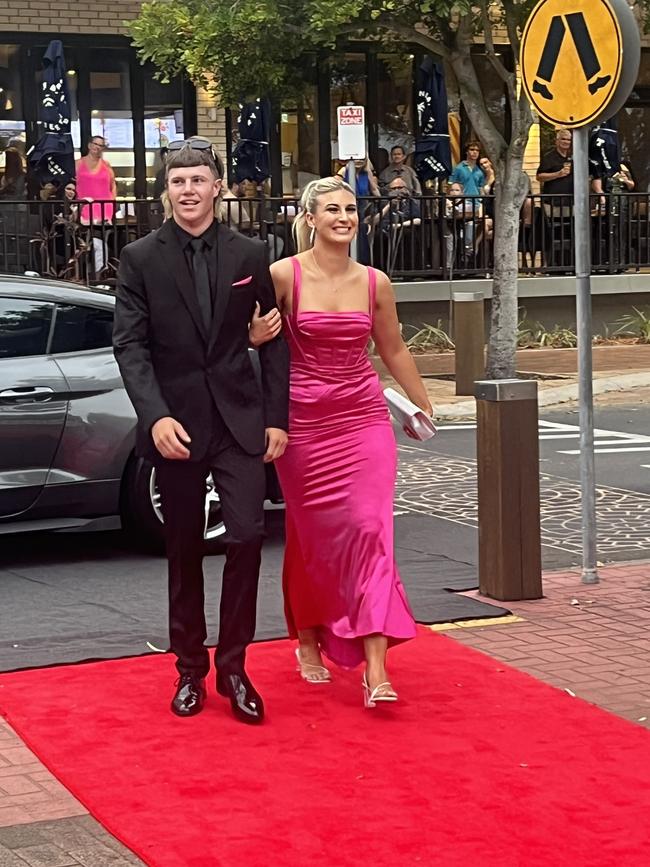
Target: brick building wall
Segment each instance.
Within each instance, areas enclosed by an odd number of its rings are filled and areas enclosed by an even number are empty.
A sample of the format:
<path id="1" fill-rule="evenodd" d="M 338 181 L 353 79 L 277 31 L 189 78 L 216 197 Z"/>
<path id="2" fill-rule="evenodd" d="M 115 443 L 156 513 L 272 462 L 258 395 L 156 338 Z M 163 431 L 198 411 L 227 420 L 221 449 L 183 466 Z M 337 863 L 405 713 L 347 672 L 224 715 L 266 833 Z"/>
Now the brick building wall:
<path id="1" fill-rule="evenodd" d="M 68 33 L 127 34 L 123 21 L 136 18 L 142 4 L 137 0 L 55 0 L 4 0 L 3 14 L 0 18 L 0 31 Z"/>

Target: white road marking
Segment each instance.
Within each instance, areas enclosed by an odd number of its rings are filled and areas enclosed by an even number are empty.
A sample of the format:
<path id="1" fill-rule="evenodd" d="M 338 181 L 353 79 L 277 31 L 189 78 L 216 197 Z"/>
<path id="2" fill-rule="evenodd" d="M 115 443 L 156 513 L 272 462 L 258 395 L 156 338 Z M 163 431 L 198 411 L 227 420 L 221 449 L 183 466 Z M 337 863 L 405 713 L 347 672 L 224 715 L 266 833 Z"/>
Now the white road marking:
<path id="1" fill-rule="evenodd" d="M 650 436 L 640 434 L 600 429 L 594 429 L 594 454 L 638 453 L 650 451 Z M 580 439 L 580 430 L 579 425 L 539 420 L 539 442 L 576 439 Z M 456 425 L 444 425 L 439 428 L 440 433 L 446 430 L 476 430 L 476 422 Z M 564 450 L 558 449 L 556 453 L 571 456 L 576 456 L 580 454 L 580 449 L 570 449 Z M 650 468 L 650 465 L 643 465 L 644 468 Z"/>
<path id="2" fill-rule="evenodd" d="M 622 453 L 645 452 L 650 451 L 650 446 L 646 446 L 644 447 L 633 447 L 629 448 L 625 447 L 617 448 L 594 448 L 594 454 L 613 454 Z M 571 450 L 569 451 L 560 451 L 559 454 L 575 455 L 579 455 L 581 450 Z"/>

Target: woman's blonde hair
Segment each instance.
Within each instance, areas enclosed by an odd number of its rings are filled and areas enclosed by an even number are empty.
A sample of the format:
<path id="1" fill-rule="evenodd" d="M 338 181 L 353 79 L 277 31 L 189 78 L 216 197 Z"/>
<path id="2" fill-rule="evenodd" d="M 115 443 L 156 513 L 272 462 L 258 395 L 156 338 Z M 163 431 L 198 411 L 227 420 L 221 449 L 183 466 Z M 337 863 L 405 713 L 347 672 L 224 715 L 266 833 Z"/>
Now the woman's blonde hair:
<path id="1" fill-rule="evenodd" d="M 296 246 L 297 252 L 305 251 L 313 246 L 313 238 L 312 229 L 307 222 L 307 214 L 315 214 L 318 198 L 323 195 L 344 190 L 354 196 L 352 188 L 339 177 L 328 177 L 309 182 L 303 192 L 300 203 L 300 211 L 293 222 L 293 234 Z"/>

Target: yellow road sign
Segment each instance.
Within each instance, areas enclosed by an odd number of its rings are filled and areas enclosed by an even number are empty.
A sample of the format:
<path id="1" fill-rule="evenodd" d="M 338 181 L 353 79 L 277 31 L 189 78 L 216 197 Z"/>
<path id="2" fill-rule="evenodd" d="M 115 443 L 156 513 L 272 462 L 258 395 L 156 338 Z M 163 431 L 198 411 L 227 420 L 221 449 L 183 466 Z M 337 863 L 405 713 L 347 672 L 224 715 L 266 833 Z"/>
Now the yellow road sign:
<path id="1" fill-rule="evenodd" d="M 530 101 L 539 114 L 551 124 L 573 128 L 593 123 L 600 118 L 616 95 L 623 69 L 624 39 L 616 3 L 611 0 L 540 0 L 528 19 L 522 38 L 521 55 L 522 82 Z"/>

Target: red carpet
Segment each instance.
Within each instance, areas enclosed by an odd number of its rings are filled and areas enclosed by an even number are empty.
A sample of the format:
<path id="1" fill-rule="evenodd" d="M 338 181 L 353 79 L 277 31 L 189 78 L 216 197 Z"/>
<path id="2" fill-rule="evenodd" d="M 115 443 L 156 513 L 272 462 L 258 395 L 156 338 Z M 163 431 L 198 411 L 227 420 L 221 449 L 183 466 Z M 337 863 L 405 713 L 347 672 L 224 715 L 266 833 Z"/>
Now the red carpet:
<path id="1" fill-rule="evenodd" d="M 267 702 L 268 723 L 255 729 L 234 722 L 227 703 L 211 690 L 208 705 L 199 717 L 181 721 L 168 712 L 174 674 L 171 657 L 146 657 L 8 674 L 0 677 L 0 709 L 37 754 L 107 828 L 149 864 L 164 867 L 334 867 L 429 865 L 452 867 L 629 867 L 647 862 L 650 845 L 650 736 L 642 730 L 445 638 L 423 631 L 416 641 L 393 650 L 393 672 L 403 700 L 392 709 L 363 710 L 358 672 L 337 674 L 332 685 L 305 685 L 293 671 L 291 646 L 285 641 L 252 646 L 248 667 Z"/>

